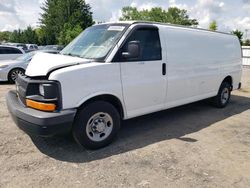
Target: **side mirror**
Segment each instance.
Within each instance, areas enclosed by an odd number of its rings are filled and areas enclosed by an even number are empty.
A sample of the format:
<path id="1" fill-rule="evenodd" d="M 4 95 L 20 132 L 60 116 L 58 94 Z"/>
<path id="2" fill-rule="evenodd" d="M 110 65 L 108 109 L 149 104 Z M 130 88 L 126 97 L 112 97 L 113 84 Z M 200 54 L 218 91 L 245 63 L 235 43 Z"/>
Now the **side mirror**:
<path id="1" fill-rule="evenodd" d="M 138 41 L 131 41 L 128 43 L 128 47 L 127 52 L 122 52 L 122 57 L 125 59 L 134 59 L 139 58 L 140 52 L 140 42 Z"/>

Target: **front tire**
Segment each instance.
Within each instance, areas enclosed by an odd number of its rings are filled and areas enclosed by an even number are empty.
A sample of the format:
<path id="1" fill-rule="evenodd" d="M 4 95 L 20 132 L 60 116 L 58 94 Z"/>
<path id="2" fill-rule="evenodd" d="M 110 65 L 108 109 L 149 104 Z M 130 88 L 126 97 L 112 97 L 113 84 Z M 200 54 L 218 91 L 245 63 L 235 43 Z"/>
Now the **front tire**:
<path id="1" fill-rule="evenodd" d="M 9 72 L 8 77 L 9 84 L 10 82 L 11 84 L 15 83 L 16 78 L 17 80 L 18 75 L 24 75 L 25 70 L 24 72 L 24 70 L 19 68 L 14 68 L 16 69 L 13 69 Z"/>
<path id="2" fill-rule="evenodd" d="M 217 96 L 216 96 L 212 98 L 213 105 L 217 107 L 218 108 L 222 108 L 226 107 L 230 99 L 231 95 L 231 87 L 229 83 L 227 82 L 223 82 L 221 85 L 219 90 Z"/>
<path id="3" fill-rule="evenodd" d="M 112 142 L 117 134 L 120 127 L 120 116 L 118 112 L 115 107 L 111 104 L 107 102 L 103 101 L 96 101 L 89 104 L 85 107 L 79 110 L 76 116 L 72 131 L 74 138 L 78 144 L 88 149 L 97 149 L 106 146 Z"/>

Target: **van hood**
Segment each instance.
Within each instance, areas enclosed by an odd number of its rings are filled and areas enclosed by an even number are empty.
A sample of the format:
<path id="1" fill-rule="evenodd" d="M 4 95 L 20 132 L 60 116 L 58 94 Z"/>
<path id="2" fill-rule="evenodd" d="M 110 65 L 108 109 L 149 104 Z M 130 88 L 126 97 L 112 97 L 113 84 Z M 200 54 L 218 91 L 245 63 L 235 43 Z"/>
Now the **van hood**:
<path id="1" fill-rule="evenodd" d="M 88 63 L 91 61 L 81 58 L 64 55 L 58 54 L 52 54 L 40 52 L 36 53 L 38 54 L 35 54 L 28 66 L 25 73 L 26 75 L 31 77 L 38 76 L 45 76 L 50 72 L 56 69 L 62 68 L 64 67 L 71 66 L 84 63 Z"/>

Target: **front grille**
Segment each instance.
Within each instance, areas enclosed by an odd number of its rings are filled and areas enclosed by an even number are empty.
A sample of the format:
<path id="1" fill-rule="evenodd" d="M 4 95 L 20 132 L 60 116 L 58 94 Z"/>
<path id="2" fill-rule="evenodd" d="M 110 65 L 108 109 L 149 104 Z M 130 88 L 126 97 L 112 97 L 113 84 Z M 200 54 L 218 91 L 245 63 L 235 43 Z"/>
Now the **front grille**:
<path id="1" fill-rule="evenodd" d="M 19 98 L 21 102 L 25 105 L 26 105 L 26 93 L 28 85 L 28 78 L 25 76 L 23 76 L 19 75 L 16 81 L 16 91 Z"/>
<path id="2" fill-rule="evenodd" d="M 58 108 L 58 109 L 61 108 L 61 96 L 60 89 L 59 91 L 60 86 L 59 82 L 46 80 L 42 80 L 34 79 L 27 76 L 21 76 L 19 75 L 16 81 L 16 92 L 18 96 L 20 102 L 23 103 L 24 106 L 26 106 L 26 99 L 31 99 L 36 100 L 40 102 L 45 102 L 43 103 L 54 101 Z M 52 90 L 46 90 L 47 92 L 46 96 L 43 96 L 40 94 L 39 87 L 40 84 L 52 84 L 52 85 L 54 89 Z M 45 98 L 48 97 L 50 98 Z M 53 97 L 52 95 L 53 93 Z"/>

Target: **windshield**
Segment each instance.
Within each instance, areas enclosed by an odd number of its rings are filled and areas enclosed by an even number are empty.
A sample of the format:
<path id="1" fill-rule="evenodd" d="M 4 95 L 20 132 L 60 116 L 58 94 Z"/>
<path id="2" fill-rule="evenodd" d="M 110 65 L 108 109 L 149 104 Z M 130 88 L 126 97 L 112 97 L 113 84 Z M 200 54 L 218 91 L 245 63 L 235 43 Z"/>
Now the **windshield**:
<path id="1" fill-rule="evenodd" d="M 23 55 L 18 57 L 16 60 L 25 61 L 29 61 L 35 54 L 35 52 L 30 52 L 28 53 L 27 53 Z"/>
<path id="2" fill-rule="evenodd" d="M 67 46 L 61 51 L 61 54 L 74 56 L 81 57 L 87 59 L 93 59 L 104 60 L 107 55 L 114 46 L 118 41 L 122 34 L 125 30 L 126 26 L 124 25 L 114 25 L 107 24 L 103 25 L 99 25 L 91 27 L 87 29 L 82 33 L 74 40 Z"/>

